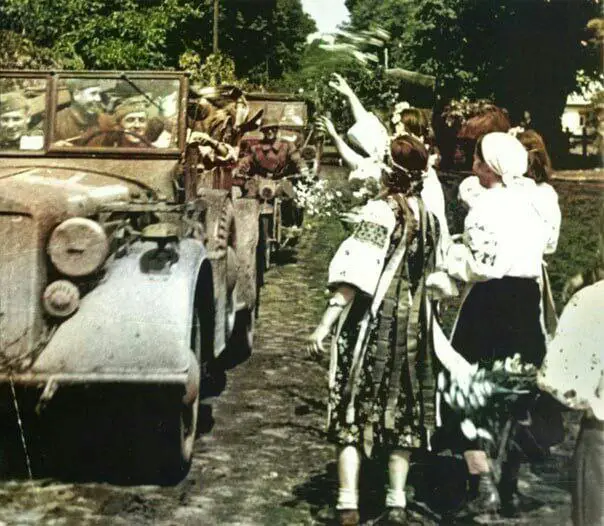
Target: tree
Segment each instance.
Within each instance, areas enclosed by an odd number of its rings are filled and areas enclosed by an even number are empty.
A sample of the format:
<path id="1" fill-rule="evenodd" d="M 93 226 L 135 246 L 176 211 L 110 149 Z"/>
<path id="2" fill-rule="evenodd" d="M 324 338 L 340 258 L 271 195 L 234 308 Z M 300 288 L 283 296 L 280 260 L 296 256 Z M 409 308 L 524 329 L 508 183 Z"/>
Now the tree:
<path id="1" fill-rule="evenodd" d="M 501 0 L 497 1 L 465 0 L 400 0 L 385 0 L 379 7 L 375 0 L 347 0 L 353 28 L 364 28 L 376 24 L 391 30 L 392 40 L 390 44 L 392 63 L 397 66 L 437 76 L 436 105 L 443 104 L 451 97 L 490 98 L 510 111 L 513 120 L 519 120 L 524 110 L 530 111 L 534 125 L 545 134 L 554 154 L 562 137 L 559 133 L 559 120 L 567 94 L 575 88 L 575 71 L 581 67 L 593 71 L 601 68 L 598 54 L 583 44 L 587 22 L 598 15 L 598 0 Z M 389 16 L 399 9 L 395 19 Z"/>
<path id="2" fill-rule="evenodd" d="M 0 29 L 5 29 L 24 37 L 35 47 L 43 50 L 66 68 L 117 69 L 148 69 L 177 68 L 182 55 L 186 63 L 195 53 L 203 63 L 212 52 L 213 0 L 74 0 L 0 0 Z M 302 9 L 300 0 L 265 0 L 259 4 L 248 0 L 220 0 L 219 44 L 221 53 L 234 59 L 237 75 L 266 83 L 270 79 L 281 76 L 286 71 L 297 67 L 305 45 L 305 37 L 315 29 L 314 22 Z"/>

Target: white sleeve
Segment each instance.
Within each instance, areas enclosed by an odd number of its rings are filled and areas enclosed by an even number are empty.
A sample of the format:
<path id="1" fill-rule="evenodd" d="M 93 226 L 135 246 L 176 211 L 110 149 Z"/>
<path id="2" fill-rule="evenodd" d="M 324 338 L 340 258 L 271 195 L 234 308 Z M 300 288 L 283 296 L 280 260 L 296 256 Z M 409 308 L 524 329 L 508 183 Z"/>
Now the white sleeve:
<path id="1" fill-rule="evenodd" d="M 444 256 L 444 267 L 449 275 L 466 282 L 479 282 L 503 277 L 511 266 L 511 260 L 513 256 L 510 252 L 509 241 L 505 231 L 502 227 L 499 211 L 489 206 L 472 207 L 466 218 L 462 243 L 452 243 Z M 496 204 L 492 199 L 482 205 Z"/>
<path id="2" fill-rule="evenodd" d="M 573 296 L 564 309 L 559 321 L 554 338 L 548 345 L 547 353 L 538 375 L 538 384 L 541 389 L 550 393 L 559 401 L 570 408 L 579 409 L 591 408 L 597 418 L 604 419 L 604 399 L 597 395 L 598 384 L 604 372 L 604 348 L 602 344 L 604 337 L 604 320 L 601 315 L 604 310 L 604 280 L 583 289 Z"/>
<path id="3" fill-rule="evenodd" d="M 356 168 L 349 173 L 349 180 L 358 179 L 362 180 L 373 179 L 379 182 L 381 178 L 381 167 L 377 160 L 371 157 L 368 157 L 360 159 Z"/>
<path id="4" fill-rule="evenodd" d="M 328 283 L 330 289 L 342 283 L 352 285 L 368 295 L 373 296 L 385 264 L 385 260 L 390 243 L 390 239 L 396 225 L 396 221 L 394 213 L 386 202 L 381 200 L 367 202 L 360 214 L 360 220 L 357 224 L 352 235 L 342 242 L 329 266 Z"/>
<path id="5" fill-rule="evenodd" d="M 348 131 L 347 136 L 350 141 L 364 150 L 366 154 L 380 161 L 388 148 L 390 139 L 387 130 L 377 117 L 372 112 L 365 112 L 364 117 L 356 122 Z"/>
<path id="6" fill-rule="evenodd" d="M 476 176 L 468 176 L 460 182 L 458 189 L 458 198 L 469 208 L 473 205 L 476 199 L 486 191 L 486 189 L 480 185 L 479 178 Z"/>
<path id="7" fill-rule="evenodd" d="M 561 212 L 556 191 L 548 183 L 542 183 L 539 187 L 538 191 L 540 192 L 542 200 L 541 215 L 544 222 L 546 240 L 544 254 L 548 255 L 553 254 L 556 250 L 560 233 L 561 217 Z"/>

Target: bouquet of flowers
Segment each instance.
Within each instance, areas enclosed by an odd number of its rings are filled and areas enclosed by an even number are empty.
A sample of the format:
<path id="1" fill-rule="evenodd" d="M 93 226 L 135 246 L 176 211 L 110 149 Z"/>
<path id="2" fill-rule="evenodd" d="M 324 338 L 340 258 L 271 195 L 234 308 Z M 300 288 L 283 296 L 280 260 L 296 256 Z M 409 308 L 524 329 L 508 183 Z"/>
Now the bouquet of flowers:
<path id="1" fill-rule="evenodd" d="M 469 374 L 458 378 L 454 377 L 449 378 L 441 372 L 438 378 L 438 390 L 445 401 L 454 411 L 460 415 L 462 421 L 461 428 L 465 436 L 470 439 L 482 438 L 494 442 L 494 434 L 498 433 L 501 426 L 501 414 L 509 414 L 509 409 L 523 397 L 535 393 L 538 368 L 532 364 L 522 363 L 519 353 L 504 360 L 496 361 L 491 369 L 477 368 Z"/>

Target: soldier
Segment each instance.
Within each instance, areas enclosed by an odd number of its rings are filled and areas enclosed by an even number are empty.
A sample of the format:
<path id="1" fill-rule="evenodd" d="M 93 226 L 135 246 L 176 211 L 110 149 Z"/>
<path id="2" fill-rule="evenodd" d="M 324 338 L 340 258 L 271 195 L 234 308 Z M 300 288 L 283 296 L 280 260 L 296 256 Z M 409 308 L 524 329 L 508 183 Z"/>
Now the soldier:
<path id="1" fill-rule="evenodd" d="M 20 92 L 14 91 L 15 92 L 4 93 L 0 95 L 0 149 L 20 149 L 21 143 L 21 139 L 27 132 L 30 119 L 27 100 Z"/>
<path id="2" fill-rule="evenodd" d="M 277 179 L 298 173 L 302 175 L 308 175 L 309 170 L 296 147 L 292 143 L 277 139 L 279 125 L 277 121 L 266 119 L 260 127 L 263 137 L 259 144 L 253 146 L 249 154 L 240 160 L 238 168 L 240 173 L 248 175 L 258 175 Z"/>
<path id="3" fill-rule="evenodd" d="M 114 117 L 119 129 L 124 131 L 119 139 L 118 146 L 127 147 L 143 147 L 151 145 L 147 139 L 147 133 L 149 125 L 148 110 L 147 112 L 148 105 L 146 101 L 140 97 L 135 97 L 125 101 L 118 105 L 114 113 Z"/>
<path id="4" fill-rule="evenodd" d="M 68 79 L 67 84 L 72 98 L 71 105 L 58 111 L 55 121 L 54 136 L 54 141 L 71 141 L 98 126 L 98 117 L 103 108 L 102 103 L 100 81 L 97 79 Z"/>

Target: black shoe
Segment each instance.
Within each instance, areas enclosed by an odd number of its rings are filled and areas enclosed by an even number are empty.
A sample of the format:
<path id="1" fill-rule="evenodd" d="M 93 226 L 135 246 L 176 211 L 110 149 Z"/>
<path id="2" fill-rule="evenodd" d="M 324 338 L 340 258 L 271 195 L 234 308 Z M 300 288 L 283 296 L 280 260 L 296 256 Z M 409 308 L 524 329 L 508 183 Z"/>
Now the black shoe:
<path id="1" fill-rule="evenodd" d="M 497 514 L 501 504 L 499 494 L 491 473 L 484 473 L 477 476 L 475 495 L 456 516 L 458 518 L 463 518 L 486 514 Z"/>
<path id="2" fill-rule="evenodd" d="M 504 517 L 509 518 L 518 517 L 521 511 L 522 505 L 521 499 L 517 493 L 513 493 L 509 495 L 505 495 L 501 492 L 501 501 L 500 514 Z"/>

